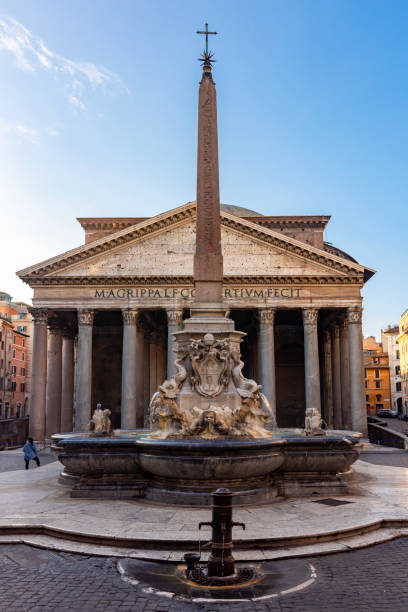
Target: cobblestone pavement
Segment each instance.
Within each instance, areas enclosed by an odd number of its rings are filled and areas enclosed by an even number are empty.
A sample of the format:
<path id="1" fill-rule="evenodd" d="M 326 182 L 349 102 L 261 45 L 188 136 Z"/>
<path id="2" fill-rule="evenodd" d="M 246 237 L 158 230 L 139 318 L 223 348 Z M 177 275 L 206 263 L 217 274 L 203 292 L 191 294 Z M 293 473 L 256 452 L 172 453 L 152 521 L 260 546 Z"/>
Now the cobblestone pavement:
<path id="1" fill-rule="evenodd" d="M 155 595 L 146 595 L 137 587 L 122 581 L 116 569 L 116 560 L 112 558 L 84 556 L 43 550 L 21 545 L 0 545 L 0 612 L 91 611 L 119 611 L 172 612 L 190 610 L 204 612 L 265 612 L 269 611 L 290 612 L 348 612 L 377 611 L 407 612 L 408 606 L 408 580 L 406 566 L 408 555 L 408 538 L 401 538 L 390 542 L 361 550 L 305 559 L 313 564 L 317 571 L 317 580 L 310 586 L 302 591 L 267 601 L 230 603 L 193 603 L 171 600 Z"/>

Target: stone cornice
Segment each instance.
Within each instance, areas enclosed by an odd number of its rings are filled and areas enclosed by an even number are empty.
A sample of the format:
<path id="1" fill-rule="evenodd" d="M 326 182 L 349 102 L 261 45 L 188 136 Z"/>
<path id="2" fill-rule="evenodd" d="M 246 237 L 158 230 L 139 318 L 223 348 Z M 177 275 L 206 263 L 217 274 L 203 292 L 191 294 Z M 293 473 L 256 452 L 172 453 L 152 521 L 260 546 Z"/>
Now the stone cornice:
<path id="1" fill-rule="evenodd" d="M 101 287 L 138 285 L 139 286 L 178 285 L 193 286 L 193 276 L 155 276 L 149 277 L 143 276 L 102 276 L 74 277 L 70 276 L 34 277 L 19 277 L 33 287 L 42 286 L 96 286 Z M 291 285 L 363 285 L 363 274 L 350 276 L 237 276 L 224 277 L 223 285 L 280 285 L 284 286 Z"/>
<path id="2" fill-rule="evenodd" d="M 55 257 L 20 271 L 16 274 L 24 281 L 31 285 L 37 284 L 36 279 L 53 284 L 55 278 L 60 285 L 63 275 L 50 277 L 58 272 L 101 254 L 109 252 L 137 239 L 142 239 L 156 233 L 162 232 L 195 219 L 196 213 L 195 203 L 193 202 L 157 216 L 86 244 Z M 335 271 L 338 275 L 363 277 L 365 269 L 363 266 L 307 244 L 258 224 L 221 210 L 221 222 L 223 226 L 237 232 L 245 234 L 255 240 L 272 245 L 280 250 L 313 262 L 326 268 L 327 272 Z M 93 281 L 86 277 L 86 280 L 66 280 L 61 284 L 87 284 Z M 127 283 L 124 277 L 110 278 L 110 284 Z M 284 282 L 279 276 L 279 282 Z"/>
<path id="3" fill-rule="evenodd" d="M 230 228 L 250 236 L 264 243 L 271 244 L 283 251 L 288 252 L 331 269 L 335 270 L 342 274 L 346 274 L 360 272 L 364 272 L 364 267 L 317 248 L 282 234 L 230 214 L 222 211 L 222 225 Z"/>

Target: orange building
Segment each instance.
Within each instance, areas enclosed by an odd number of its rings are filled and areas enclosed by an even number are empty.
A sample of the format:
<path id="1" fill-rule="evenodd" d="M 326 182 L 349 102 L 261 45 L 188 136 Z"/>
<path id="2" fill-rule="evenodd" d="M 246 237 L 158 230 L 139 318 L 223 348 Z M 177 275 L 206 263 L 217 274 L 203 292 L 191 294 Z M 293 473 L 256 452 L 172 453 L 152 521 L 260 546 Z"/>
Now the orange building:
<path id="1" fill-rule="evenodd" d="M 389 364 L 389 358 L 388 353 L 382 352 L 381 347 L 374 351 L 368 350 L 364 350 L 365 386 L 366 402 L 367 414 L 371 415 L 375 415 L 378 410 L 392 410 L 390 377 Z"/>
<path id="2" fill-rule="evenodd" d="M 27 388 L 29 345 L 30 335 L 22 331 L 24 327 L 15 325 L 13 319 L 21 314 L 21 308 L 13 303 L 10 295 L 0 291 L 0 419 L 6 419 L 24 417 L 28 412 L 28 397 Z"/>

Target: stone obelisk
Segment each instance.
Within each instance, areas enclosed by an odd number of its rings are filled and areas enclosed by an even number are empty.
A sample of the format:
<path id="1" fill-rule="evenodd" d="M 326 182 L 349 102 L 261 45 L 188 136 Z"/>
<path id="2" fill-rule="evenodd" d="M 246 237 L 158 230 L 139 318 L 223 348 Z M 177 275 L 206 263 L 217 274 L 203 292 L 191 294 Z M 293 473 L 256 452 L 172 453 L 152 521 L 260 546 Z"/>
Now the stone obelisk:
<path id="1" fill-rule="evenodd" d="M 192 310 L 192 316 L 225 316 L 225 309 L 222 304 L 223 264 L 221 245 L 220 201 L 219 180 L 217 117 L 216 88 L 212 78 L 211 61 L 211 54 L 203 53 L 203 72 L 199 90 L 198 117 L 197 172 L 197 194 L 196 247 L 194 259 L 194 273 L 195 299 Z"/>

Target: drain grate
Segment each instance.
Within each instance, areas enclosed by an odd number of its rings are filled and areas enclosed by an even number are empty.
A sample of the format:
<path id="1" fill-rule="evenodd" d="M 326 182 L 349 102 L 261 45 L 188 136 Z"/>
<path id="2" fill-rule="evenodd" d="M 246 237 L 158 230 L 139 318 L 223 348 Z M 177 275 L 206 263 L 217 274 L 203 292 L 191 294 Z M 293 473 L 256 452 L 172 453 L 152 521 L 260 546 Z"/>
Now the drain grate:
<path id="1" fill-rule="evenodd" d="M 239 568 L 236 574 L 230 577 L 220 578 L 222 577 L 209 577 L 206 568 L 198 567 L 187 572 L 187 578 L 198 585 L 203 586 L 218 586 L 222 587 L 243 585 L 257 577 L 254 569 L 250 567 Z"/>
<path id="2" fill-rule="evenodd" d="M 341 505 L 355 503 L 351 501 L 341 500 L 340 500 L 333 498 L 325 498 L 327 499 L 315 500 L 312 502 L 322 504 L 329 506 L 337 506 Z"/>

